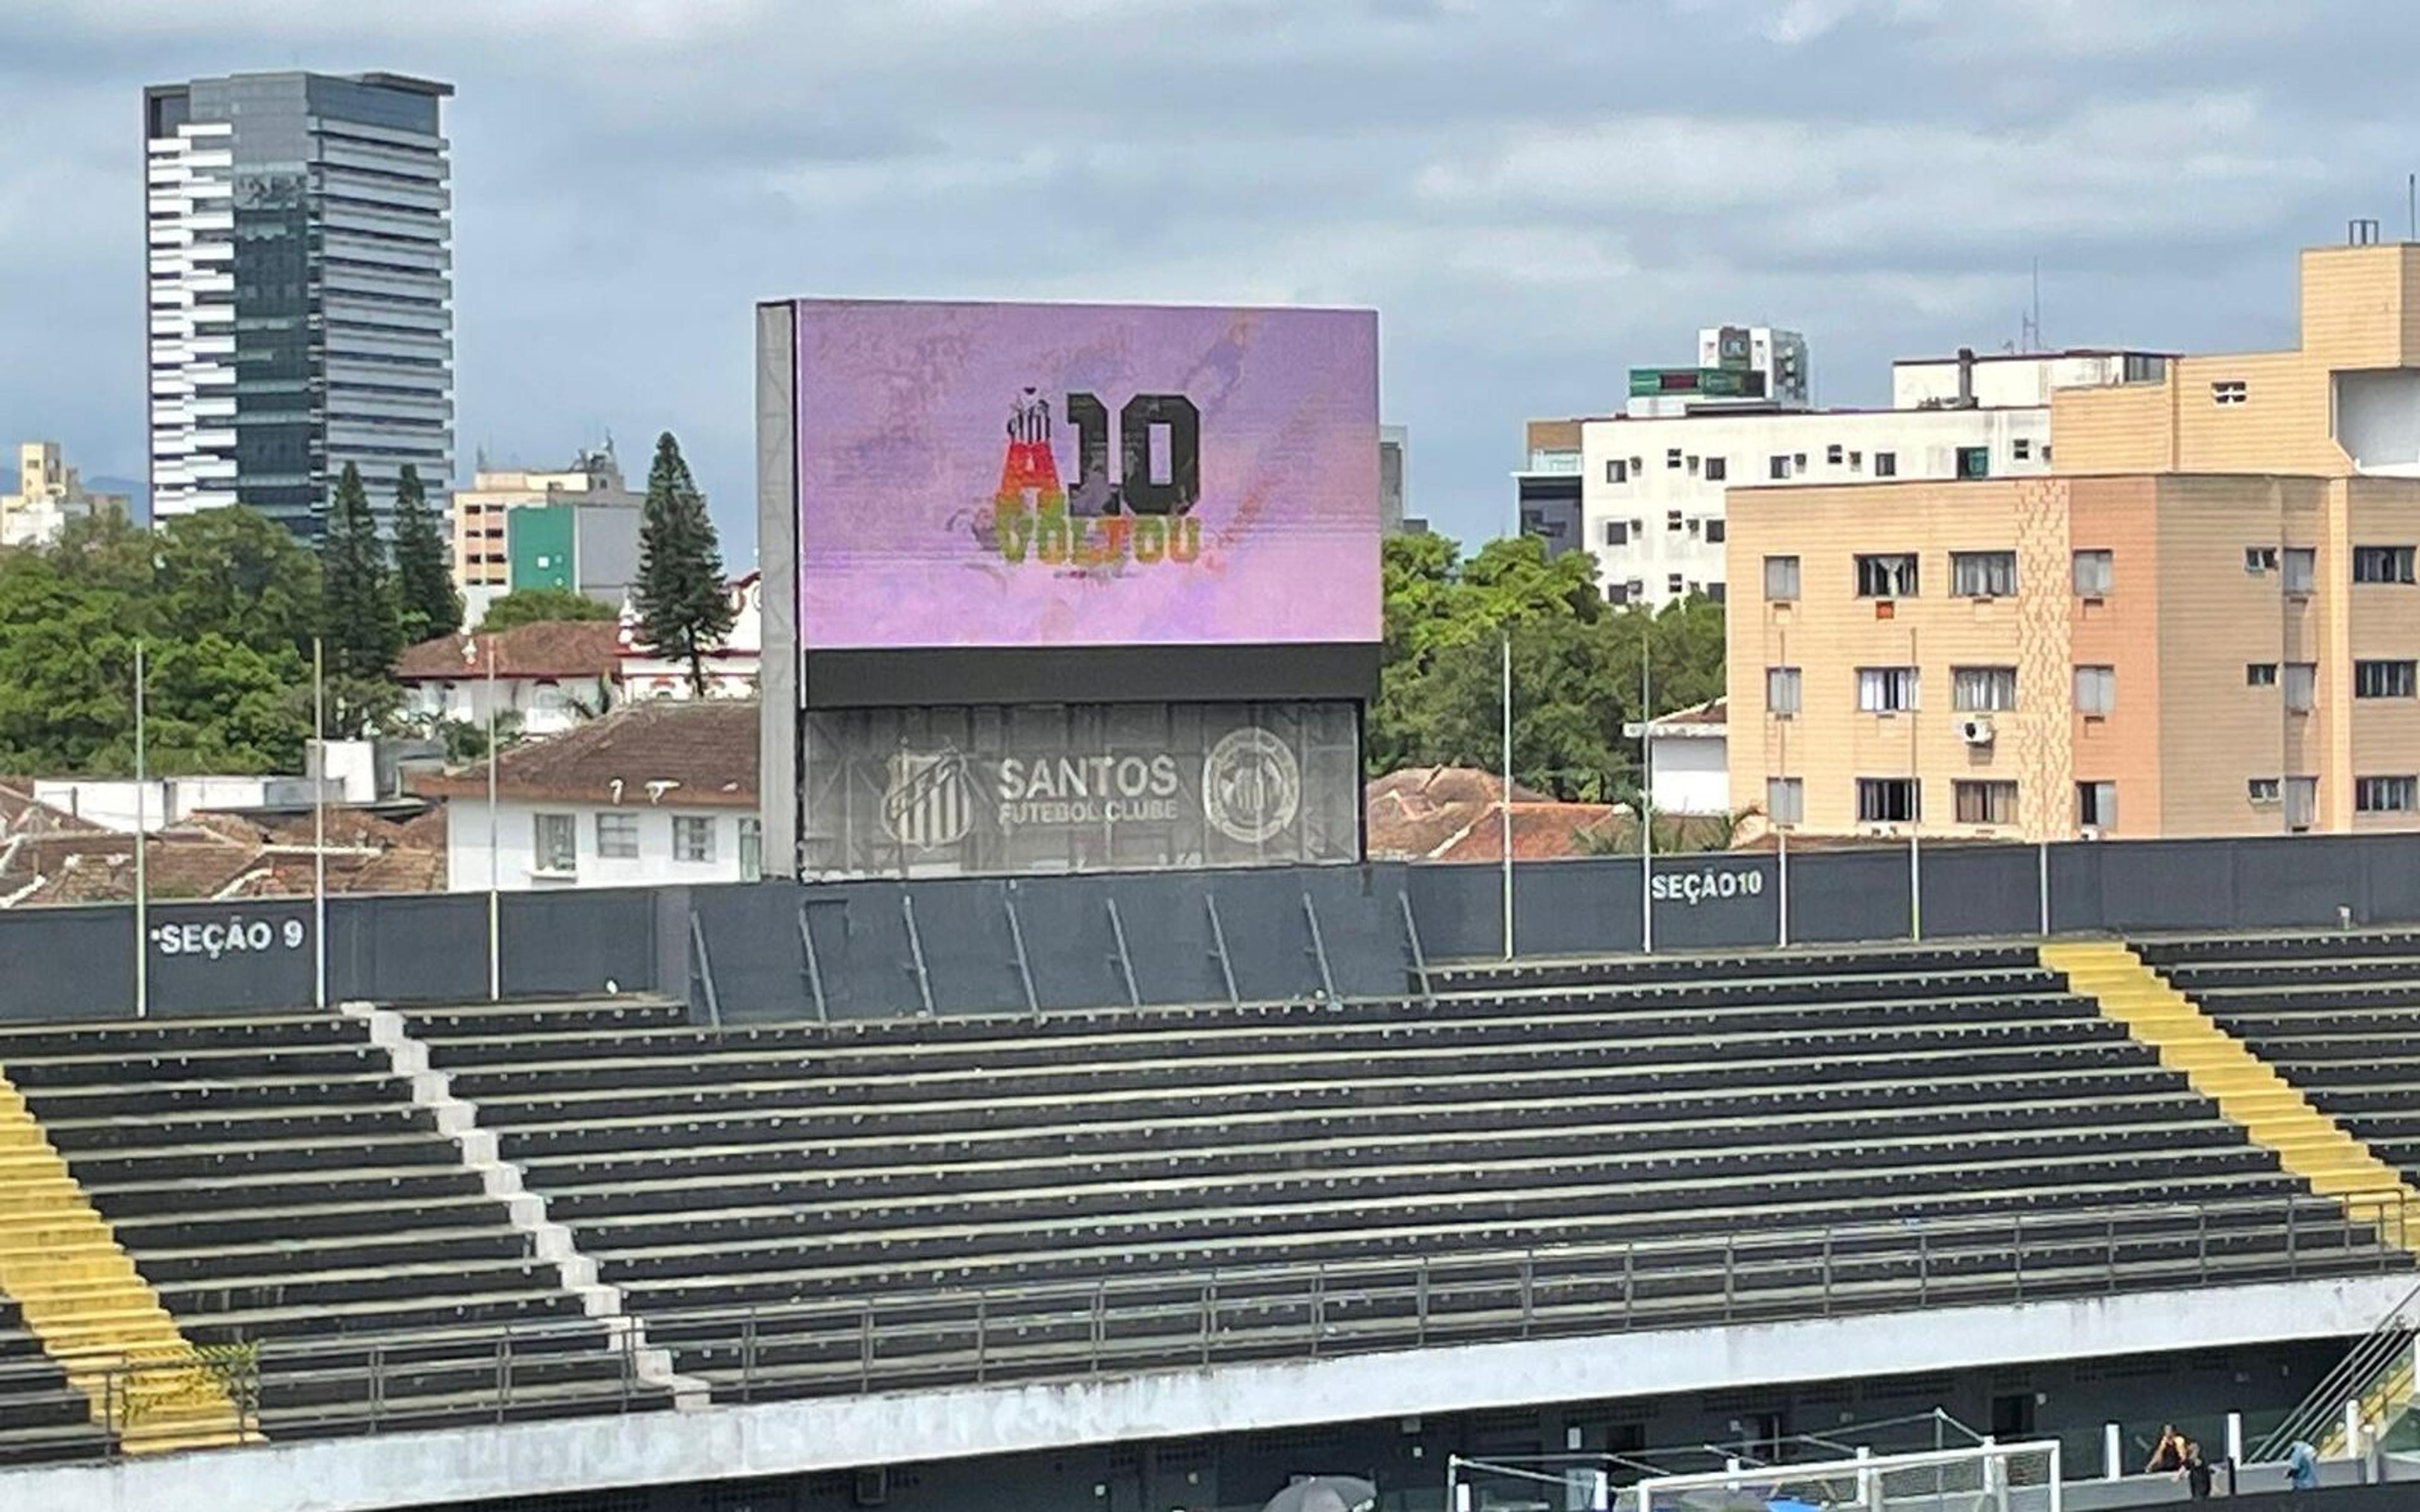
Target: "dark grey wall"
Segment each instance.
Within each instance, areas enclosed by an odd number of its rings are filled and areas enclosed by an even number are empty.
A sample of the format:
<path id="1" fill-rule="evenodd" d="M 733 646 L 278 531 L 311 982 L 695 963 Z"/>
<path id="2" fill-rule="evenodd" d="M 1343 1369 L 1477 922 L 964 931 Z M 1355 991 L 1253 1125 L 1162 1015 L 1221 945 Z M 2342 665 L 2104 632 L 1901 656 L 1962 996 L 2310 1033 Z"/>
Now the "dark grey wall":
<path id="1" fill-rule="evenodd" d="M 668 991 L 736 1021 L 801 1017 L 816 1011 L 800 919 L 804 918 L 830 1016 L 861 1018 L 923 1011 L 994 1012 L 1221 1000 L 1232 991 L 1244 1000 L 1403 992 L 1411 960 L 1405 904 L 1427 961 L 1494 957 L 1504 949 L 1502 873 L 1491 865 L 1380 865 L 1066 876 L 504 894 L 497 904 L 504 992 L 539 997 L 638 990 Z M 1922 848 L 1920 921 L 1910 917 L 1911 855 L 1904 849 L 1656 857 L 1652 875 L 1652 949 L 1672 951 L 1904 939 L 1919 922 L 1924 937 L 2032 935 L 2040 925 L 2045 879 L 2055 933 L 2319 927 L 2420 922 L 2420 835 Z M 313 997 L 315 915 L 307 900 L 153 905 L 146 927 L 151 1009 L 163 1014 L 308 1007 Z M 330 1000 L 473 1001 L 488 994 L 488 905 L 485 894 L 330 899 L 326 912 Z M 135 980 L 132 910 L 116 906 L 0 911 L 0 1019 L 115 1018 L 132 1012 Z M 1514 940 L 1522 956 L 1636 952 L 1647 943 L 1637 859 L 1606 857 L 1521 865 L 1513 881 Z"/>

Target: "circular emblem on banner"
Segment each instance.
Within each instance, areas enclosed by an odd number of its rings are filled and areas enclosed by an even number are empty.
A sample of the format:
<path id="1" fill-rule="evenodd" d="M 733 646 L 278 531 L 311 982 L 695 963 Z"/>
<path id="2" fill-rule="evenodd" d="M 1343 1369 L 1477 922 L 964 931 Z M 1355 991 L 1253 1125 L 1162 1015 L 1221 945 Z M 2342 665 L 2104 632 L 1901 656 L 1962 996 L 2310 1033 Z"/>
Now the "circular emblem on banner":
<path id="1" fill-rule="evenodd" d="M 1240 844 L 1262 844 L 1293 825 L 1301 804 L 1301 777 L 1295 754 L 1280 737 L 1258 726 L 1244 726 L 1219 738 L 1203 760 L 1202 798 L 1206 818 L 1218 831 Z"/>

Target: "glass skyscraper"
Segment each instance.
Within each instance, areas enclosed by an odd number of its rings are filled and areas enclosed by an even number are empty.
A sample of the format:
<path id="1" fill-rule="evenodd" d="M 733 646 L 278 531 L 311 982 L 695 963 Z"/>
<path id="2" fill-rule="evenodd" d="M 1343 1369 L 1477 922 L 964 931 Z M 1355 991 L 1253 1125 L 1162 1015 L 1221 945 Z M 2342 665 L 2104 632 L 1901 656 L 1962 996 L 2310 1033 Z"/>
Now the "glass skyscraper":
<path id="1" fill-rule="evenodd" d="M 356 464 L 383 521 L 402 466 L 415 465 L 435 506 L 442 509 L 453 460 L 451 260 L 448 146 L 439 117 L 451 85 L 382 72 L 336 77 L 298 71 L 236 75 L 146 88 L 149 471 L 155 519 L 238 503 L 256 508 L 309 540 L 318 536 L 334 483 L 346 462 Z"/>

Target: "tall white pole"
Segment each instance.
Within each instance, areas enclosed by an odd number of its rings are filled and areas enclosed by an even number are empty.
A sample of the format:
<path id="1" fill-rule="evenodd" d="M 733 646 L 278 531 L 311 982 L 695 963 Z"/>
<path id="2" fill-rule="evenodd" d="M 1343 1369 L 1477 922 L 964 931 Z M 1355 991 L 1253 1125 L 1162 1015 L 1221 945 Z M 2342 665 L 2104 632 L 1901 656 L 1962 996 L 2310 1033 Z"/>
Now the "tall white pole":
<path id="1" fill-rule="evenodd" d="M 1910 625 L 1911 696 L 1909 712 L 1911 795 L 1908 857 L 1909 863 L 1909 918 L 1911 940 L 1922 941 L 1920 830 L 1922 820 L 1923 768 L 1920 737 L 1920 717 L 1922 674 L 1916 626 Z"/>
<path id="2" fill-rule="evenodd" d="M 325 711 L 324 657 L 322 639 L 314 637 L 314 1007 L 323 1011 L 327 1008 L 328 951 L 326 942 L 327 906 L 325 866 L 325 786 L 327 776 Z"/>
<path id="3" fill-rule="evenodd" d="M 491 632 L 486 640 L 485 727 L 487 748 L 487 806 L 489 878 L 488 903 L 489 1000 L 501 1001 L 500 878 L 497 762 L 495 637 Z"/>
<path id="4" fill-rule="evenodd" d="M 140 639 L 134 644 L 134 678 L 133 700 L 135 790 L 134 877 L 134 1014 L 139 1018 L 147 1017 L 147 820 L 146 795 L 147 777 L 145 700 L 145 648 Z"/>
<path id="5" fill-rule="evenodd" d="M 1654 948 L 1652 887 L 1652 794 L 1651 643 L 1652 622 L 1652 614 L 1641 626 L 1640 701 L 1641 780 L 1637 820 L 1640 837 L 1640 900 L 1643 952 L 1652 953 Z"/>
<path id="6" fill-rule="evenodd" d="M 1502 790 L 1499 806 L 1499 834 L 1503 954 L 1508 962 L 1514 956 L 1514 878 L 1512 850 L 1513 738 L 1512 734 L 1511 628 L 1509 621 L 1502 631 L 1501 655 L 1500 730 Z"/>

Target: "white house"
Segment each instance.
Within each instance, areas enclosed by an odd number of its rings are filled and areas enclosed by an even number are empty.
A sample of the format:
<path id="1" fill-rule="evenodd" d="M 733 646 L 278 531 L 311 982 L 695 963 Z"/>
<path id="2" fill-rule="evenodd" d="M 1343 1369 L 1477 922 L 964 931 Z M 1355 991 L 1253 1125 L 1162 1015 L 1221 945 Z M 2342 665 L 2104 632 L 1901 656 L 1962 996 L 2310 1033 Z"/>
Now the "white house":
<path id="1" fill-rule="evenodd" d="M 406 691 L 405 714 L 428 720 L 483 725 L 487 717 L 491 655 L 497 715 L 517 717 L 523 736 L 555 735 L 606 711 L 614 701 L 615 673 L 622 658 L 618 626 L 610 621 L 531 623 L 500 632 L 447 636 L 409 647 L 397 660 L 396 678 Z"/>
<path id="2" fill-rule="evenodd" d="M 464 891 L 700 884 L 753 880 L 761 873 L 762 833 L 757 814 L 757 706 L 752 701 L 713 700 L 634 702 L 548 740 L 509 747 L 495 759 L 495 806 L 488 804 L 489 768 L 483 762 L 415 781 L 416 790 L 446 804 L 448 889 Z"/>
<path id="3" fill-rule="evenodd" d="M 752 699 L 757 696 L 761 666 L 762 587 L 760 574 L 752 572 L 727 584 L 734 613 L 734 626 L 722 643 L 702 656 L 707 699 Z M 620 696 L 626 701 L 687 700 L 693 695 L 685 660 L 658 656 L 643 640 L 635 607 L 626 602 L 621 614 L 617 680 Z"/>
<path id="4" fill-rule="evenodd" d="M 1728 769 L 1726 701 L 1721 698 L 1672 712 L 1641 725 L 1626 725 L 1625 733 L 1634 739 L 1645 733 L 1650 764 L 1650 803 L 1657 812 L 1668 815 L 1726 815 L 1731 810 Z"/>

